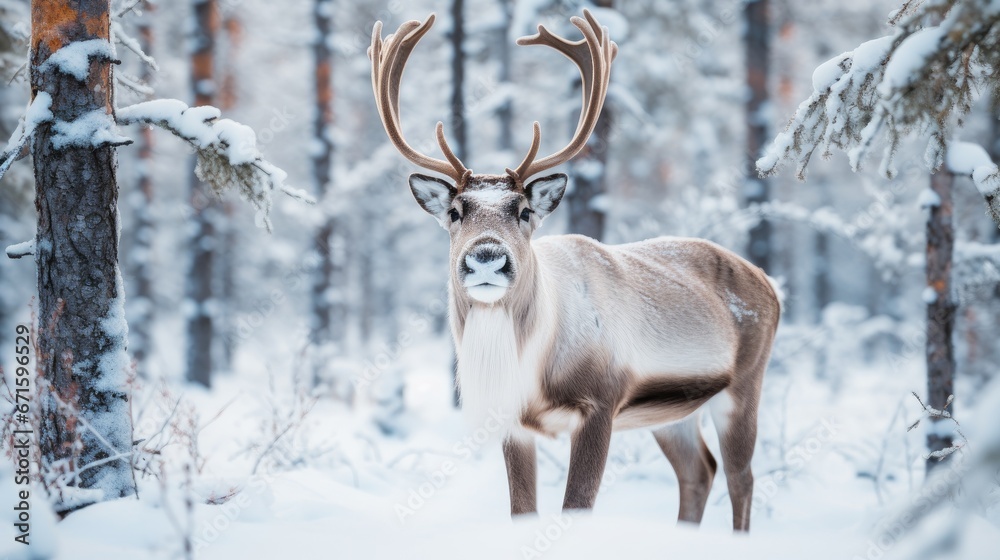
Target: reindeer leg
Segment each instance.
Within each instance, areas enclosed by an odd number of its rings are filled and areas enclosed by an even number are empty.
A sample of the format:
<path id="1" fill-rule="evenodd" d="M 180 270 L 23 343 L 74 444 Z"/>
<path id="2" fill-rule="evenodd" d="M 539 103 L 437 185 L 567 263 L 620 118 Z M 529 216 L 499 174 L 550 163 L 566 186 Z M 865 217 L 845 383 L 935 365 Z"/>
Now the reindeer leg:
<path id="1" fill-rule="evenodd" d="M 612 414 L 605 410 L 596 410 L 587 415 L 571 438 L 571 454 L 568 478 L 563 506 L 563 510 L 580 509 L 591 509 L 594 504 L 606 464 L 612 430 Z"/>
<path id="2" fill-rule="evenodd" d="M 537 511 L 536 484 L 536 450 L 534 437 L 521 439 L 510 436 L 503 442 L 503 451 L 507 470 L 510 498 L 511 516 L 534 513 Z"/>
<path id="3" fill-rule="evenodd" d="M 653 435 L 677 475 L 680 493 L 680 500 L 678 521 L 700 524 L 716 470 L 716 461 L 707 447 L 699 429 L 699 413 L 696 412 L 679 422 L 654 430 Z"/>
<path id="4" fill-rule="evenodd" d="M 754 479 L 751 468 L 751 460 L 754 452 L 757 428 L 757 413 L 756 400 L 746 400 L 727 411 L 728 406 L 710 402 L 710 410 L 718 431 L 723 465 L 733 509 L 733 521 L 734 531 L 749 531 Z"/>

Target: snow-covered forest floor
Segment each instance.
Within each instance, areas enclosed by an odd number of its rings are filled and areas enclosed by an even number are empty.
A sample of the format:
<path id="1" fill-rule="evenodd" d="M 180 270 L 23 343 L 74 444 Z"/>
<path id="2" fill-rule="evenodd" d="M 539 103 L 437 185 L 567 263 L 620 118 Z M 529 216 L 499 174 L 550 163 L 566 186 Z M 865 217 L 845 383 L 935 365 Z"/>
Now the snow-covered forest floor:
<path id="1" fill-rule="evenodd" d="M 756 483 L 751 535 L 733 536 L 724 472 L 717 473 L 701 528 L 677 527 L 678 487 L 673 471 L 646 430 L 616 433 L 597 507 L 591 515 L 560 515 L 569 449 L 568 438 L 539 441 L 539 517 L 509 521 L 506 476 L 498 443 L 482 428 L 468 427 L 450 402 L 447 340 L 431 338 L 410 346 L 398 359 L 407 379 L 407 411 L 395 436 L 384 436 L 365 410 L 350 410 L 331 398 L 312 399 L 299 371 L 282 356 L 294 355 L 294 349 L 266 348 L 241 353 L 236 374 L 220 378 L 211 392 L 189 385 L 162 383 L 136 387 L 136 438 L 149 438 L 147 449 L 161 447 L 165 433 L 171 440 L 148 468 L 155 475 L 139 476 L 140 497 L 92 505 L 57 524 L 36 505 L 32 536 L 34 557 L 12 546 L 11 523 L 2 524 L 0 558 L 33 558 L 55 551 L 55 558 L 173 558 L 182 555 L 186 538 L 201 558 L 275 558 L 279 557 L 396 558 L 408 557 L 495 558 L 650 557 L 678 553 L 683 557 L 803 558 L 906 558 L 909 554 L 899 542 L 942 521 L 933 515 L 919 526 L 884 527 L 895 511 L 936 497 L 923 488 L 923 429 L 905 431 L 922 413 L 910 393 L 923 384 L 920 352 L 878 350 L 869 367 L 831 358 L 838 369 L 837 385 L 817 377 L 814 354 L 801 351 L 802 341 L 816 335 L 788 328 L 779 341 L 776 362 L 766 377 L 755 463 Z M 954 558 L 977 558 L 1000 545 L 1000 509 L 994 494 L 983 519 L 971 516 Z M 715 457 L 720 452 L 707 414 L 702 428 Z M 976 411 L 959 409 L 960 422 Z"/>

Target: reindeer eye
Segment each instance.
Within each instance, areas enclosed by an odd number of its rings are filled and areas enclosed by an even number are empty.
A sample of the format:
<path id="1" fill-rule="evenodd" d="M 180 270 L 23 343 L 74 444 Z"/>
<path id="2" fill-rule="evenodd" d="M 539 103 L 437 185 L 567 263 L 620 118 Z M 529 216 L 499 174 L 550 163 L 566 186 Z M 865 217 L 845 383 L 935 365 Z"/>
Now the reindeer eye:
<path id="1" fill-rule="evenodd" d="M 450 208 L 449 214 L 453 223 L 460 220 L 462 218 L 459 214 L 456 209 L 452 208 L 451 210 Z"/>
<path id="2" fill-rule="evenodd" d="M 521 211 L 520 216 L 520 220 L 527 222 L 530 221 L 530 216 L 532 212 L 533 211 L 529 208 L 525 208 Z"/>

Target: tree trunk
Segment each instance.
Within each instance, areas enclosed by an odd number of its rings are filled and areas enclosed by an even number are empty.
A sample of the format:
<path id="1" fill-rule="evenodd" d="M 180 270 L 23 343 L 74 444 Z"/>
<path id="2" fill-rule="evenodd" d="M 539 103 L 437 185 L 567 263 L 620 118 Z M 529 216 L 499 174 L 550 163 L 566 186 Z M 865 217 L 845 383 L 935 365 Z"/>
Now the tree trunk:
<path id="1" fill-rule="evenodd" d="M 452 49 L 451 120 L 454 139 L 454 151 L 456 156 L 468 166 L 469 147 L 467 140 L 467 132 L 464 93 L 465 59 L 464 42 L 465 37 L 464 28 L 464 0 L 452 0 L 451 9 L 452 22 L 453 26 L 450 36 Z"/>
<path id="2" fill-rule="evenodd" d="M 83 502 L 65 503 L 55 494 L 56 508 L 62 511 L 80 507 L 89 502 L 133 495 L 136 491 L 131 466 L 132 431 L 129 398 L 126 387 L 128 378 L 127 331 L 124 315 L 124 294 L 118 263 L 118 194 L 114 146 L 110 144 L 54 147 L 55 128 L 47 123 L 37 130 L 32 147 L 36 183 L 38 314 L 38 355 L 40 424 L 38 433 L 43 474 L 74 471 L 78 474 L 77 487 L 100 491 Z M 88 77 L 84 81 L 61 71 L 56 65 L 42 66 L 54 52 L 73 43 L 92 40 L 109 41 L 110 0 L 49 0 L 32 2 L 31 88 L 33 98 L 43 91 L 52 97 L 51 109 L 54 122 L 71 122 L 94 111 L 114 114 L 111 60 L 101 55 L 91 57 Z"/>
<path id="3" fill-rule="evenodd" d="M 767 124 L 768 120 L 764 112 L 769 105 L 770 47 L 771 37 L 769 0 L 748 0 L 744 8 L 745 32 L 747 101 L 745 107 L 747 135 L 745 170 L 747 179 L 744 185 L 744 197 L 748 205 L 765 203 L 769 198 L 769 181 L 757 175 L 756 162 L 771 137 Z M 766 271 L 770 271 L 771 243 L 771 223 L 764 218 L 749 232 L 748 259 Z"/>
<path id="4" fill-rule="evenodd" d="M 333 6 L 331 0 L 316 0 L 313 9 L 316 36 L 313 44 L 314 68 L 314 113 L 313 136 L 316 149 L 312 156 L 313 176 L 317 201 L 329 196 L 334 150 L 332 136 L 334 92 L 333 88 L 331 39 L 333 31 Z M 314 235 L 313 248 L 319 260 L 314 275 L 311 292 L 312 308 L 312 342 L 318 349 L 330 344 L 342 342 L 344 317 L 342 306 L 331 299 L 333 283 L 341 278 L 332 248 L 334 237 L 338 234 L 334 217 L 326 213 L 319 228 Z M 326 355 L 320 351 L 313 367 L 313 383 L 318 383 L 325 375 Z"/>
<path id="5" fill-rule="evenodd" d="M 927 302 L 926 351 L 928 394 L 927 405 L 936 409 L 943 410 L 948 397 L 954 393 L 955 360 L 952 336 L 955 322 L 956 306 L 952 299 L 951 275 L 954 240 L 952 191 L 955 176 L 945 168 L 931 175 L 931 190 L 940 198 L 940 205 L 930 207 L 927 223 L 926 270 L 927 287 L 924 295 Z M 927 444 L 929 451 L 933 452 L 952 446 L 952 438 L 937 426 L 943 419 L 932 419 L 932 428 L 928 431 Z M 927 471 L 942 463 L 931 457 L 927 463 Z"/>
<path id="6" fill-rule="evenodd" d="M 214 293 L 213 285 L 216 256 L 218 205 L 208 187 L 192 174 L 190 184 L 192 216 L 194 224 L 194 234 L 190 240 L 191 265 L 188 276 L 186 295 L 188 302 L 187 336 L 188 340 L 186 379 L 209 388 L 213 370 L 213 351 L 215 334 L 213 297 Z M 219 15 L 216 0 L 192 0 L 195 20 L 191 61 L 191 82 L 195 106 L 212 105 L 215 93 L 214 62 L 214 51 L 219 22 Z"/>
<path id="7" fill-rule="evenodd" d="M 453 26 L 450 37 L 452 48 L 452 74 L 451 121 L 454 139 L 453 150 L 457 157 L 464 162 L 466 166 L 470 166 L 465 109 L 464 90 L 465 57 L 464 44 L 464 0 L 452 0 L 451 9 L 452 22 Z M 454 406 L 459 406 L 460 398 L 457 380 L 457 355 L 452 343 L 451 352 L 453 357 L 451 372 L 452 384 L 454 388 L 452 401 Z"/>
<path id="8" fill-rule="evenodd" d="M 499 0 L 503 15 L 503 23 L 500 29 L 500 36 L 497 43 L 497 47 L 499 51 L 499 71 L 498 80 L 501 85 L 509 85 L 511 78 L 511 45 L 509 37 L 513 20 L 514 0 Z M 513 147 L 513 135 L 512 131 L 513 109 L 513 102 L 509 97 L 497 108 L 497 115 L 500 126 L 500 132 L 498 142 L 498 148 L 502 151 L 511 151 Z"/>
<path id="9" fill-rule="evenodd" d="M 228 199 L 219 202 L 223 218 L 220 225 L 222 249 L 219 253 L 219 314 L 214 330 L 218 333 L 221 345 L 218 365 L 215 369 L 227 372 L 231 372 L 238 339 L 235 322 L 238 307 L 237 300 L 236 267 L 241 260 L 238 230 L 235 217 L 239 209 L 233 201 Z M 222 66 L 219 93 L 217 102 L 221 111 L 227 112 L 234 108 L 238 100 L 237 89 L 237 54 L 242 38 L 242 25 L 236 14 L 228 13 L 223 23 L 226 40 Z"/>
<path id="10" fill-rule="evenodd" d="M 565 197 L 568 208 L 568 218 L 567 231 L 587 236 L 597 240 L 603 240 L 605 225 L 605 209 L 603 205 L 607 190 L 607 166 L 610 137 L 613 125 L 613 113 L 610 104 L 605 104 L 587 144 L 570 166 L 571 188 Z M 599 0 L 594 4 L 600 7 L 613 8 L 613 0 Z"/>
<path id="11" fill-rule="evenodd" d="M 152 347 L 151 331 L 155 316 L 155 297 L 153 291 L 153 241 L 156 229 L 153 211 L 154 197 L 154 187 L 152 175 L 154 141 L 152 127 L 145 126 L 139 131 L 137 177 L 138 196 L 129 198 L 135 201 L 133 208 L 136 221 L 133 231 L 130 257 L 132 265 L 131 276 L 135 280 L 131 309 L 130 347 L 136 364 L 136 373 L 143 378 L 149 377 L 148 365 Z M 152 57 L 153 45 L 152 15 L 157 5 L 146 0 L 143 4 L 144 12 L 138 23 L 138 40 L 143 51 Z M 142 62 L 140 78 L 143 82 L 150 83 L 153 77 L 152 68 Z"/>

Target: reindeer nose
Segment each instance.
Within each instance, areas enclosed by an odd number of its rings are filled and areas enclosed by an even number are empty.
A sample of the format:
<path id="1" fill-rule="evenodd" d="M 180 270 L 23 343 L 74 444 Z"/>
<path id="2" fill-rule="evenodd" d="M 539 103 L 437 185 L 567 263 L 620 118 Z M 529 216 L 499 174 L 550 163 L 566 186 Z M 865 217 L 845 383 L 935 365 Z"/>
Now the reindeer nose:
<path id="1" fill-rule="evenodd" d="M 482 273 L 490 273 L 499 271 L 507 264 L 507 257 L 503 249 L 495 245 L 490 244 L 479 246 L 467 255 L 465 259 L 466 266 L 473 272 Z"/>

